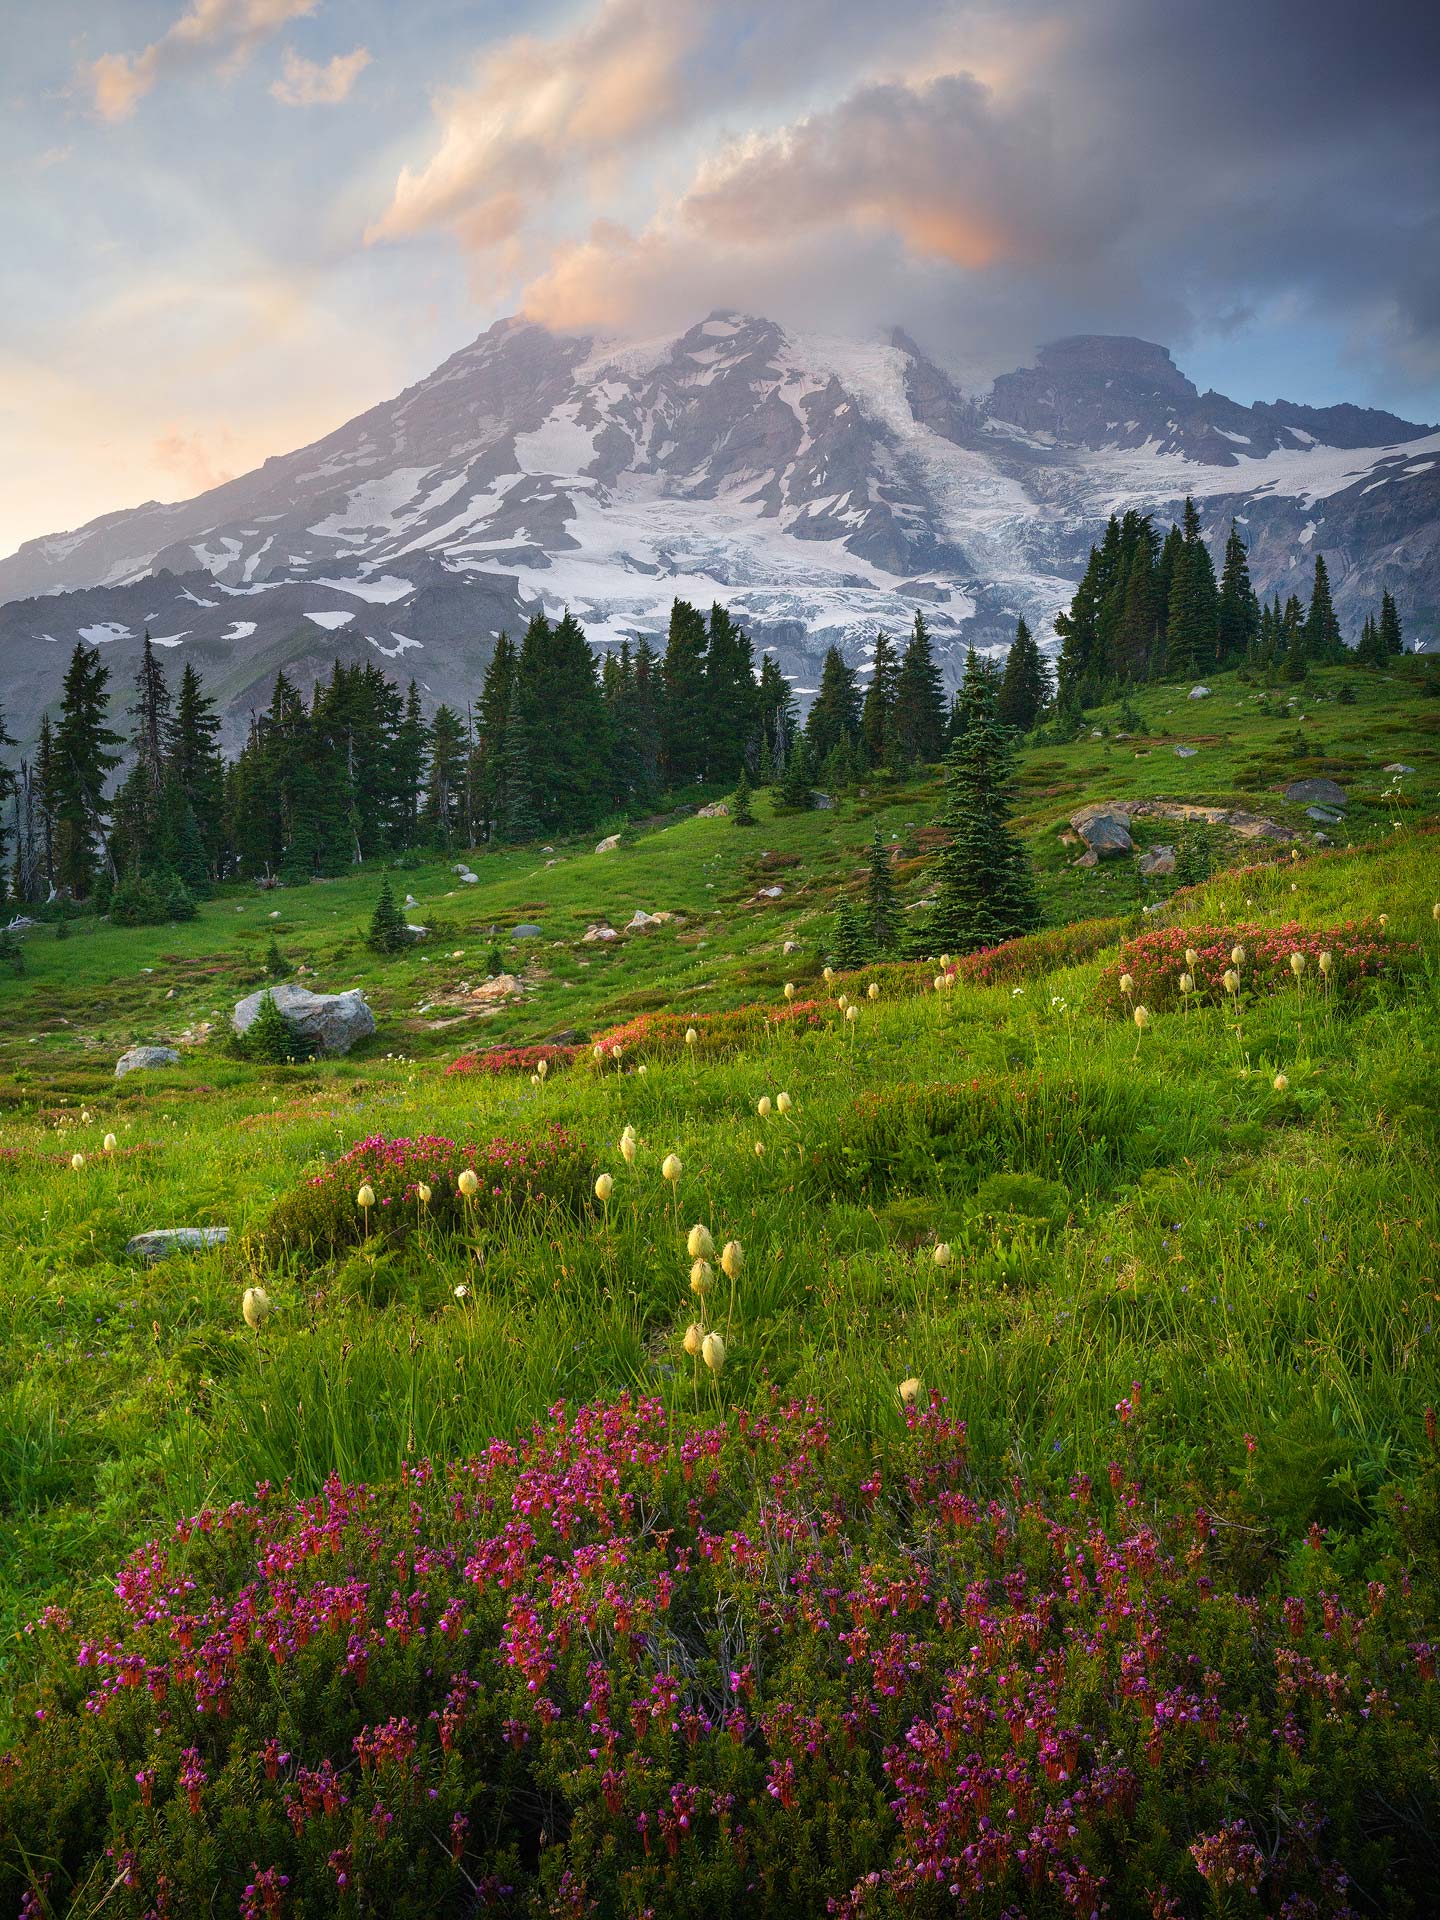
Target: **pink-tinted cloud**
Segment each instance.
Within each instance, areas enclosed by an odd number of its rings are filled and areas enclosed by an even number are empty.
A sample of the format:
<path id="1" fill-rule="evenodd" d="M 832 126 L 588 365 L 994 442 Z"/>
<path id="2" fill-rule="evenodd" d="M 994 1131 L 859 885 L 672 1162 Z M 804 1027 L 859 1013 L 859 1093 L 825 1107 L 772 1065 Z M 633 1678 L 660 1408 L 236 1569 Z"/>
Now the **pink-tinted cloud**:
<path id="1" fill-rule="evenodd" d="M 138 104 L 164 75 L 217 61 L 232 66 L 247 59 L 253 49 L 295 19 L 314 13 L 321 0 L 192 0 L 188 9 L 155 41 L 136 54 L 107 53 L 81 70 L 98 116 L 111 123 L 130 118 Z"/>
<path id="2" fill-rule="evenodd" d="M 239 468 L 241 453 L 232 430 L 221 427 L 207 433 L 173 430 L 156 438 L 151 447 L 151 461 L 156 468 L 180 481 L 188 494 L 203 492 L 234 477 Z"/>
<path id="3" fill-rule="evenodd" d="M 282 104 L 294 107 L 340 104 L 346 100 L 360 74 L 371 62 L 371 55 L 363 45 L 346 55 L 336 55 L 324 63 L 310 61 L 288 46 L 284 51 L 281 77 L 272 84 L 269 92 Z"/>

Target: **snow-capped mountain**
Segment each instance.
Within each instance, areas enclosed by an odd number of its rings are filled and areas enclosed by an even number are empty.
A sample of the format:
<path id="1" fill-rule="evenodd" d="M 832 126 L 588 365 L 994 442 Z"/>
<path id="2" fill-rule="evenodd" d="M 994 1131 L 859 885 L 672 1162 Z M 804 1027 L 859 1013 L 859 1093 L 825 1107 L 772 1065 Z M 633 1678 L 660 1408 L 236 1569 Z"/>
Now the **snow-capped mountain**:
<path id="1" fill-rule="evenodd" d="M 622 345 L 503 320 L 415 386 L 312 445 L 184 503 L 144 505 L 26 545 L 0 564 L 0 694 L 21 738 L 31 735 L 77 637 L 105 647 L 123 682 L 143 634 L 200 664 L 236 735 L 282 665 L 305 684 L 337 656 L 381 658 L 437 701 L 472 698 L 499 629 L 517 632 L 535 609 L 577 612 L 597 647 L 663 631 L 673 597 L 726 602 L 803 693 L 815 687 L 821 653 L 834 641 L 863 666 L 878 628 L 901 634 L 923 607 L 952 680 L 966 645 L 1003 646 L 1020 612 L 1046 637 L 1109 511 L 1136 503 L 1167 515 L 1190 492 L 1218 543 L 1237 514 L 1249 535 L 1257 587 L 1302 590 L 1313 552 L 1325 551 L 1347 626 L 1389 585 L 1413 634 L 1433 620 L 1440 589 L 1440 432 L 1356 407 L 1243 406 L 1190 384 L 1163 348 L 1134 339 L 1085 337 L 1056 343 L 984 395 L 966 394 L 902 332 L 875 343 L 795 334 L 765 319 L 718 311 L 675 340 Z"/>

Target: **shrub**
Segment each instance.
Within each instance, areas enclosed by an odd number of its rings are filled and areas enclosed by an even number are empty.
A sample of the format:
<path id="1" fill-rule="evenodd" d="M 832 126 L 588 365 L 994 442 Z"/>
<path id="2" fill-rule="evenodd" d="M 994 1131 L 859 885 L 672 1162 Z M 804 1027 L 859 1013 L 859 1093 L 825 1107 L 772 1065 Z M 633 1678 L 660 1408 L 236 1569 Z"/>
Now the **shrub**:
<path id="1" fill-rule="evenodd" d="M 280 950 L 275 937 L 272 933 L 265 961 L 265 972 L 268 978 L 277 980 L 287 978 L 294 970 L 293 965 Z"/>
<path id="2" fill-rule="evenodd" d="M 580 1050 L 573 1046 L 548 1043 L 529 1046 L 494 1046 L 457 1056 L 446 1069 L 447 1075 L 485 1074 L 496 1076 L 510 1073 L 533 1074 L 543 1059 L 547 1064 L 547 1072 L 552 1073 L 571 1064 Z"/>
<path id="3" fill-rule="evenodd" d="M 1120 938 L 1128 922 L 1124 917 L 1101 917 L 1040 930 L 990 948 L 982 949 L 959 957 L 952 969 L 958 978 L 977 985 L 1006 984 L 1035 977 L 1088 960 Z"/>
<path id="4" fill-rule="evenodd" d="M 110 898 L 109 911 L 112 922 L 120 927 L 165 924 L 171 917 L 165 893 L 150 877 L 131 872 L 116 885 Z"/>
<path id="5" fill-rule="evenodd" d="M 558 1207 L 577 1215 L 588 1203 L 594 1176 L 593 1158 L 587 1146 L 557 1124 L 535 1138 L 494 1138 L 485 1143 L 461 1144 L 436 1136 L 391 1139 L 377 1134 L 360 1141 L 337 1160 L 280 1199 L 265 1222 L 266 1241 L 328 1258 L 367 1238 L 367 1223 L 355 1201 L 359 1186 L 369 1183 L 377 1197 L 369 1230 L 405 1232 L 423 1223 L 437 1231 L 465 1233 L 515 1221 L 522 1213 Z M 458 1192 L 459 1175 L 470 1168 L 479 1176 L 478 1192 L 468 1201 Z M 421 1183 L 431 1188 L 431 1201 L 423 1207 L 416 1190 Z"/>
<path id="6" fill-rule="evenodd" d="M 1138 1389 L 1118 1407 L 1113 1459 L 1052 1503 L 1021 1487 L 987 1505 L 972 1481 L 965 1427 L 936 1395 L 893 1416 L 884 1439 L 843 1445 L 813 1402 L 673 1432 L 657 1401 L 554 1410 L 525 1440 L 448 1467 L 413 1464 L 390 1486 L 327 1484 L 304 1500 L 262 1485 L 253 1501 L 201 1513 L 137 1553 L 74 1614 L 50 1607 L 32 1634 L 21 1734 L 0 1771 L 0 1891 L 7 1912 L 77 1911 L 79 1889 L 105 1886 L 107 1913 L 382 1914 L 745 1915 L 878 1920 L 901 1914 L 1345 1914 L 1426 1915 L 1440 1868 L 1434 1570 L 1381 1557 L 1347 1579 L 1315 1540 L 1276 1589 L 1240 1588 L 1209 1510 L 1155 1508 L 1126 1464 L 1143 1405 Z"/>
<path id="7" fill-rule="evenodd" d="M 815 1001 L 782 1001 L 775 1008 L 754 1004 L 711 1014 L 642 1013 L 630 1021 L 594 1036 L 590 1055 L 598 1068 L 611 1064 L 611 1049 L 618 1045 L 623 1050 L 619 1064 L 623 1067 L 633 1058 L 650 1061 L 679 1058 L 692 1052 L 684 1037 L 691 1027 L 698 1035 L 692 1051 L 700 1058 L 719 1059 L 732 1057 L 760 1041 L 768 1029 L 780 1028 L 799 1033 L 825 1025 L 826 1013 Z"/>
<path id="8" fill-rule="evenodd" d="M 255 1018 L 243 1033 L 232 1032 L 228 1049 L 235 1057 L 258 1064 L 282 1065 L 302 1062 L 314 1056 L 314 1044 L 280 1009 L 270 991 L 265 990 Z"/>
<path id="9" fill-rule="evenodd" d="M 1350 921 L 1325 929 L 1307 928 L 1293 922 L 1277 927 L 1241 924 L 1227 927 L 1165 927 L 1144 933 L 1122 946 L 1117 962 L 1102 975 L 1097 990 L 1098 1007 L 1127 1017 L 1132 1003 L 1120 992 L 1119 979 L 1128 972 L 1134 982 L 1134 998 L 1153 1013 L 1180 1005 L 1179 978 L 1186 970 L 1185 951 L 1193 948 L 1200 957 L 1194 973 L 1197 994 L 1224 1001 L 1223 978 L 1237 943 L 1247 954 L 1240 971 L 1244 996 L 1297 991 L 1290 958 L 1297 950 L 1305 957 L 1304 991 L 1337 995 L 1353 990 L 1360 981 L 1395 973 L 1416 947 L 1391 939 L 1383 929 L 1364 921 Z M 1318 967 L 1319 954 L 1329 951 L 1333 963 L 1327 987 Z"/>

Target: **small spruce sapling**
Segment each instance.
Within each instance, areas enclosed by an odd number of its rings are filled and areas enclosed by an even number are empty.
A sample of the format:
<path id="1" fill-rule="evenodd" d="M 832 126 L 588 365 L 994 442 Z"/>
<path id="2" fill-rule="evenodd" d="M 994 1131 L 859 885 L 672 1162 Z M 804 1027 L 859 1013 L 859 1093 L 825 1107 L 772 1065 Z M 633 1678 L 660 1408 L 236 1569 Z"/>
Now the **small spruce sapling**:
<path id="1" fill-rule="evenodd" d="M 395 902 L 388 880 L 383 878 L 367 934 L 367 944 L 375 953 L 388 956 L 399 952 L 407 943 L 407 929 L 403 915 Z"/>
<path id="2" fill-rule="evenodd" d="M 732 796 L 730 806 L 732 825 L 739 827 L 748 827 L 755 825 L 755 816 L 752 804 L 752 788 L 746 771 L 742 768 L 737 785 Z"/>

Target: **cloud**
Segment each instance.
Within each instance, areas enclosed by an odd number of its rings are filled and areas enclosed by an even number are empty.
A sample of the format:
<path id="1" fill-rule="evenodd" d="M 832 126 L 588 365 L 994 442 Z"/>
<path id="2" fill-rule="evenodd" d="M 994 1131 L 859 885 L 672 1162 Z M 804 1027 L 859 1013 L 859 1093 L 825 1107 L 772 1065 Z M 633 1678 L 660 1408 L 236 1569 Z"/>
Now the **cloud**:
<path id="1" fill-rule="evenodd" d="M 136 54 L 108 53 L 81 70 L 99 117 L 113 124 L 131 117 L 138 103 L 164 75 L 219 61 L 231 68 L 245 61 L 253 50 L 293 20 L 314 13 L 320 0 L 191 0 L 191 6 L 155 41 Z"/>
<path id="2" fill-rule="evenodd" d="M 223 425 L 206 434 L 197 431 L 185 432 L 175 429 L 155 439 L 151 448 L 151 465 L 181 481 L 187 495 L 206 491 L 233 478 L 239 469 L 240 452 L 233 432 Z"/>
<path id="3" fill-rule="evenodd" d="M 517 34 L 481 58 L 472 85 L 439 93 L 434 104 L 441 131 L 436 152 L 421 169 L 402 168 L 388 210 L 367 229 L 366 242 L 401 239 L 435 227 L 450 228 L 472 249 L 492 248 L 514 237 L 568 175 L 677 123 L 688 95 L 681 78 L 683 61 L 695 42 L 701 19 L 699 0 L 606 0 L 569 32 L 547 40 Z"/>
<path id="4" fill-rule="evenodd" d="M 270 92 L 282 104 L 294 107 L 339 104 L 347 99 L 359 74 L 372 62 L 368 50 L 362 46 L 345 55 L 336 55 L 324 64 L 308 60 L 288 46 L 283 52 L 282 77 L 272 84 Z"/>

